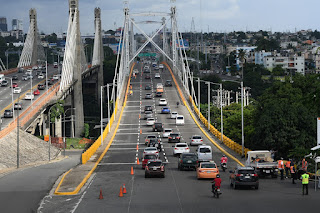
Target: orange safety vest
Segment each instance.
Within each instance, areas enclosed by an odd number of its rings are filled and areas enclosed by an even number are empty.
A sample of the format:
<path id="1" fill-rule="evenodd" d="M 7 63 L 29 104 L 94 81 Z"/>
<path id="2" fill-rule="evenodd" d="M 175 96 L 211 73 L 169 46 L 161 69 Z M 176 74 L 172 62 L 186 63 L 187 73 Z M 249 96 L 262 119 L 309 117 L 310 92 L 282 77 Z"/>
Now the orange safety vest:
<path id="1" fill-rule="evenodd" d="M 286 163 L 286 167 L 289 168 L 290 168 L 291 161 L 287 161 Z"/>
<path id="2" fill-rule="evenodd" d="M 307 161 L 306 160 L 302 160 L 302 169 L 306 169 L 307 167 Z"/>
<path id="3" fill-rule="evenodd" d="M 291 166 L 290 169 L 291 173 L 295 173 L 295 169 L 294 166 Z"/>
<path id="4" fill-rule="evenodd" d="M 278 169 L 284 169 L 284 165 L 282 160 L 279 160 L 278 163 Z"/>

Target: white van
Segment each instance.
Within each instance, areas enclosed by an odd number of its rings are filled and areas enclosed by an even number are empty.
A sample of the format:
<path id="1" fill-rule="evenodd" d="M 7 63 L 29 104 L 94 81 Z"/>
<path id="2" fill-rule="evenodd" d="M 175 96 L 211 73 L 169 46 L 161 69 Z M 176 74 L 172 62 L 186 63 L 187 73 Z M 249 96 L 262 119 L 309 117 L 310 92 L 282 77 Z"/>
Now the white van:
<path id="1" fill-rule="evenodd" d="M 177 115 L 176 120 L 176 125 L 184 125 L 185 124 L 184 120 L 184 116 L 182 115 Z"/>
<path id="2" fill-rule="evenodd" d="M 0 74 L 0 83 L 4 80 L 5 80 L 4 74 Z"/>
<path id="3" fill-rule="evenodd" d="M 199 145 L 197 149 L 197 154 L 199 162 L 200 161 L 211 161 L 212 159 L 212 150 L 211 146 L 207 145 Z"/>

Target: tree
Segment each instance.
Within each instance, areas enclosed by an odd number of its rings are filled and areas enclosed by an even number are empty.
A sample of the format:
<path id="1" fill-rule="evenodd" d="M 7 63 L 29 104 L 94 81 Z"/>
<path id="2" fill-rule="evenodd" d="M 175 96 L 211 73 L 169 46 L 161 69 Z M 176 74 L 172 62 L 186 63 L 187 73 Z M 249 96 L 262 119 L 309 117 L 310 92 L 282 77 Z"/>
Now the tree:
<path id="1" fill-rule="evenodd" d="M 268 52 L 269 51 L 280 50 L 280 45 L 278 41 L 273 39 L 269 40 L 264 38 L 260 38 L 256 41 L 255 46 L 257 46 L 257 50 L 259 51 L 260 50 L 264 50 Z"/>
<path id="2" fill-rule="evenodd" d="M 51 108 L 50 113 L 51 111 L 50 116 L 50 122 L 53 123 L 55 122 L 55 119 L 60 119 L 61 116 L 64 112 L 64 100 L 59 100 L 59 101 L 55 103 L 55 105 Z"/>
<path id="3" fill-rule="evenodd" d="M 276 66 L 276 67 L 272 69 L 272 74 L 275 76 L 284 76 L 285 74 L 285 70 L 279 65 Z"/>

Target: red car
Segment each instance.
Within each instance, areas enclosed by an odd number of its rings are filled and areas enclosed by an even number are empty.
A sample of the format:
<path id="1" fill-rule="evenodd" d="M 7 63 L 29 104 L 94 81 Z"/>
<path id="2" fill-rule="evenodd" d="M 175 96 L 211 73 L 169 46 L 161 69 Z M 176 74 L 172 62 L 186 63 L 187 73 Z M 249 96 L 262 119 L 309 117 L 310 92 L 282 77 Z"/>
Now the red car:
<path id="1" fill-rule="evenodd" d="M 16 83 L 12 83 L 12 87 L 14 88 L 18 87 L 18 84 Z"/>
<path id="2" fill-rule="evenodd" d="M 146 165 L 147 165 L 149 160 L 154 160 L 158 159 L 157 155 L 150 154 L 146 154 L 142 160 L 142 169 L 145 169 Z"/>
<path id="3" fill-rule="evenodd" d="M 34 91 L 33 94 L 36 95 L 40 95 L 40 91 L 38 89 Z"/>

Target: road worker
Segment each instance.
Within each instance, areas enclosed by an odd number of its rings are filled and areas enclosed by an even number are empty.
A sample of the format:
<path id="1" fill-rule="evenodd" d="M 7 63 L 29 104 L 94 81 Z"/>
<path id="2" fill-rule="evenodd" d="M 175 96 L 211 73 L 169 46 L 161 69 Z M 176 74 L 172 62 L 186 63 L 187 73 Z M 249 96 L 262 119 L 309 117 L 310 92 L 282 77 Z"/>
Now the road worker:
<path id="1" fill-rule="evenodd" d="M 302 179 L 302 195 L 308 195 L 308 190 L 309 176 L 305 170 L 303 175 L 301 175 Z"/>
<path id="2" fill-rule="evenodd" d="M 303 158 L 302 163 L 302 170 L 306 172 L 307 170 L 308 162 L 304 159 L 306 158 Z"/>
<path id="3" fill-rule="evenodd" d="M 291 176 L 292 180 L 292 184 L 297 184 L 295 183 L 296 175 L 296 170 L 294 166 L 292 164 L 290 167 Z"/>
<path id="4" fill-rule="evenodd" d="M 281 178 L 281 180 L 284 180 L 284 167 L 283 158 L 281 158 L 278 162 L 278 168 L 280 172 Z"/>
<path id="5" fill-rule="evenodd" d="M 286 176 L 287 179 L 289 177 L 289 173 L 290 169 L 291 159 L 290 159 L 286 162 L 285 166 Z"/>

